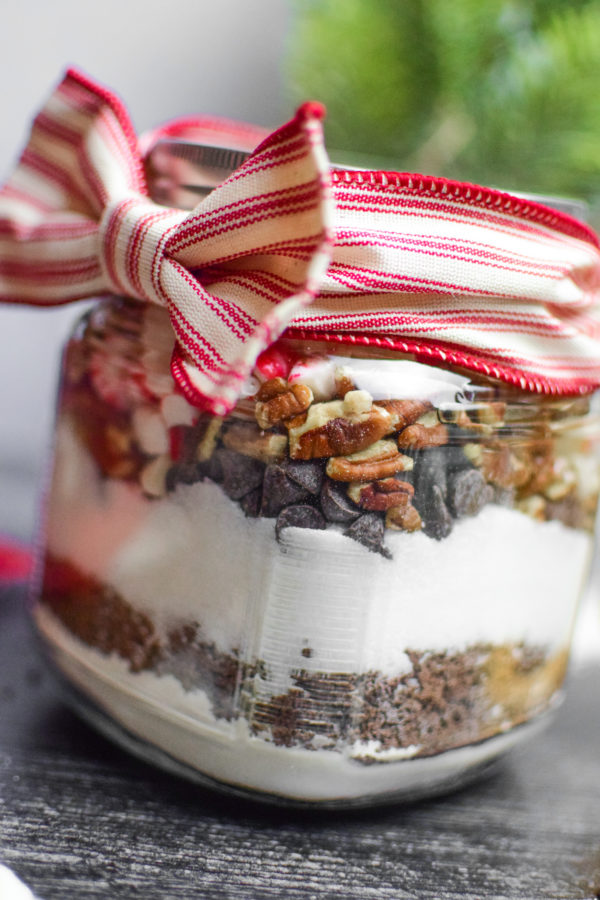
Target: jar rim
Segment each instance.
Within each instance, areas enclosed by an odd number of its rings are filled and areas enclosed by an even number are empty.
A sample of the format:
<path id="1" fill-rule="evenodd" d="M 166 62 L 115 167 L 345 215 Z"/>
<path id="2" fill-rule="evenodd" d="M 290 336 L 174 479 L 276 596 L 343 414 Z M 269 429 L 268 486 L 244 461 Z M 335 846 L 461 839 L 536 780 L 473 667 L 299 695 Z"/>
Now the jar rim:
<path id="1" fill-rule="evenodd" d="M 162 137 L 152 146 L 145 159 L 148 168 L 151 194 L 155 201 L 164 204 L 191 208 L 246 161 L 252 152 L 248 147 L 231 142 L 227 145 L 181 138 Z M 588 204 L 579 198 L 555 195 L 549 195 L 497 188 L 513 196 L 549 207 L 584 222 L 588 219 Z M 332 162 L 333 170 L 366 171 L 363 167 L 343 165 Z"/>

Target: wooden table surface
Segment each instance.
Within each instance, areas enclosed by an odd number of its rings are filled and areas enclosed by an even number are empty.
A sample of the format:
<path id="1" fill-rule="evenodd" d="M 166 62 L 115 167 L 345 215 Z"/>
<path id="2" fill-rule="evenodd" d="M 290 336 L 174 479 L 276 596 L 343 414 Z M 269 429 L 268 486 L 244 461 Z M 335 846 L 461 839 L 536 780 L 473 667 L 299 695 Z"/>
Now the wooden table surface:
<path id="1" fill-rule="evenodd" d="M 285 898 L 289 900 L 335 898 L 369 900 L 523 898 L 600 898 L 600 667 L 591 665 L 571 673 L 567 700 L 554 724 L 533 744 L 515 751 L 494 777 L 445 798 L 414 805 L 357 813 L 304 813 L 267 809 L 218 796 L 155 770 L 115 748 L 82 723 L 64 706 L 39 660 L 24 609 L 24 590 L 14 587 L 0 592 L 0 861 L 14 870 L 42 900 L 205 898 Z"/>

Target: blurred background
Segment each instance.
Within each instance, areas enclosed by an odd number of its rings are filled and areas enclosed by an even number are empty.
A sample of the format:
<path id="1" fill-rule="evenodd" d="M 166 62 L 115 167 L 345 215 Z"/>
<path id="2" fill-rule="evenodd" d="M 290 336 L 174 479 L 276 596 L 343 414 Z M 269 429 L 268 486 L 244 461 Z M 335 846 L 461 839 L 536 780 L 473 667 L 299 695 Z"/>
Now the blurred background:
<path id="1" fill-rule="evenodd" d="M 296 96 L 313 95 L 328 104 L 328 143 L 359 164 L 362 156 L 372 156 L 403 170 L 442 175 L 506 189 L 582 197 L 597 208 L 600 196 L 600 2 L 594 0 L 347 0 L 298 0 L 290 53 L 289 87 Z"/>
<path id="2" fill-rule="evenodd" d="M 69 0 L 23 0 L 6 11 L 0 38 L 3 82 L 0 142 L 0 179 L 6 178 L 27 136 L 29 122 L 67 65 L 74 64 L 121 94 L 139 132 L 170 118 L 193 113 L 213 113 L 274 127 L 289 117 L 298 102 L 311 97 L 327 104 L 326 133 L 331 156 L 340 161 L 448 176 L 519 191 L 567 195 L 588 200 L 592 223 L 600 222 L 600 0 L 373 0 L 221 0 L 218 4 L 202 0 L 112 0 L 84 4 Z M 28 539 L 33 532 L 37 494 L 49 439 L 60 344 L 78 309 L 32 310 L 0 308 L 0 462 L 0 530 Z"/>

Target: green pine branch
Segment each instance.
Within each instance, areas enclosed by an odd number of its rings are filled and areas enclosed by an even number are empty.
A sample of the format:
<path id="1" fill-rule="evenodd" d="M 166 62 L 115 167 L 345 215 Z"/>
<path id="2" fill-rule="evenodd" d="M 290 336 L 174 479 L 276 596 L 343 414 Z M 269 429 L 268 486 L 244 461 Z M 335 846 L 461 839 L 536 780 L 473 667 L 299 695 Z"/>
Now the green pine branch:
<path id="1" fill-rule="evenodd" d="M 520 0 L 360 0 L 296 0 L 296 32 L 290 68 L 290 82 L 296 99 L 310 96 L 325 102 L 328 108 L 327 135 L 329 145 L 343 155 L 364 154 L 399 169 L 438 174 L 518 190 L 600 197 L 600 1 Z"/>

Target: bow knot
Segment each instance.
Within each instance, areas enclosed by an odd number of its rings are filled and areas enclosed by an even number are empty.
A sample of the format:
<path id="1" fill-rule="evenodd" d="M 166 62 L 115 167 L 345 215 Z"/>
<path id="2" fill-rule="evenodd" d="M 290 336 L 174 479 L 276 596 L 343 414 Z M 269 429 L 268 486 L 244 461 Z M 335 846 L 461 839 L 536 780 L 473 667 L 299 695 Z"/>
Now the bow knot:
<path id="1" fill-rule="evenodd" d="M 148 198 L 142 161 L 127 113 L 118 99 L 77 72 L 69 71 L 33 124 L 31 137 L 16 171 L 0 193 L 0 299 L 44 304 L 61 303 L 110 291 L 158 303 L 168 308 L 176 339 L 172 365 L 173 374 L 190 400 L 214 412 L 224 413 L 235 404 L 242 385 L 263 348 L 279 336 L 299 308 L 311 303 L 330 261 L 330 223 L 329 168 L 323 148 L 320 106 L 304 106 L 292 121 L 266 139 L 246 163 L 191 213 L 156 205 Z"/>
<path id="2" fill-rule="evenodd" d="M 165 244 L 169 236 L 187 217 L 184 211 L 161 206 L 138 194 L 132 194 L 124 198 L 111 201 L 106 206 L 100 219 L 98 233 L 100 249 L 99 255 L 103 273 L 110 290 L 115 293 L 163 304 L 165 300 L 161 285 L 161 275 Z"/>
<path id="3" fill-rule="evenodd" d="M 292 120 L 262 141 L 242 166 L 189 213 L 156 205 L 149 200 L 138 142 L 125 109 L 113 94 L 71 70 L 33 123 L 31 137 L 16 170 L 0 194 L 0 300 L 52 305 L 112 291 L 166 306 L 174 331 L 173 376 L 191 402 L 221 415 L 232 408 L 260 352 L 284 333 L 290 337 L 395 350 L 426 361 L 470 369 L 534 392 L 567 393 L 587 392 L 600 384 L 599 250 L 597 237 L 585 225 L 546 206 L 502 192 L 443 179 L 389 172 L 331 171 L 324 148 L 319 104 L 304 104 Z M 158 136 L 188 137 L 189 121 L 158 130 Z M 235 134 L 256 134 L 251 128 L 234 124 Z M 214 141 L 216 122 L 210 119 L 204 125 Z M 202 132 L 202 120 L 195 121 L 192 138 Z"/>

